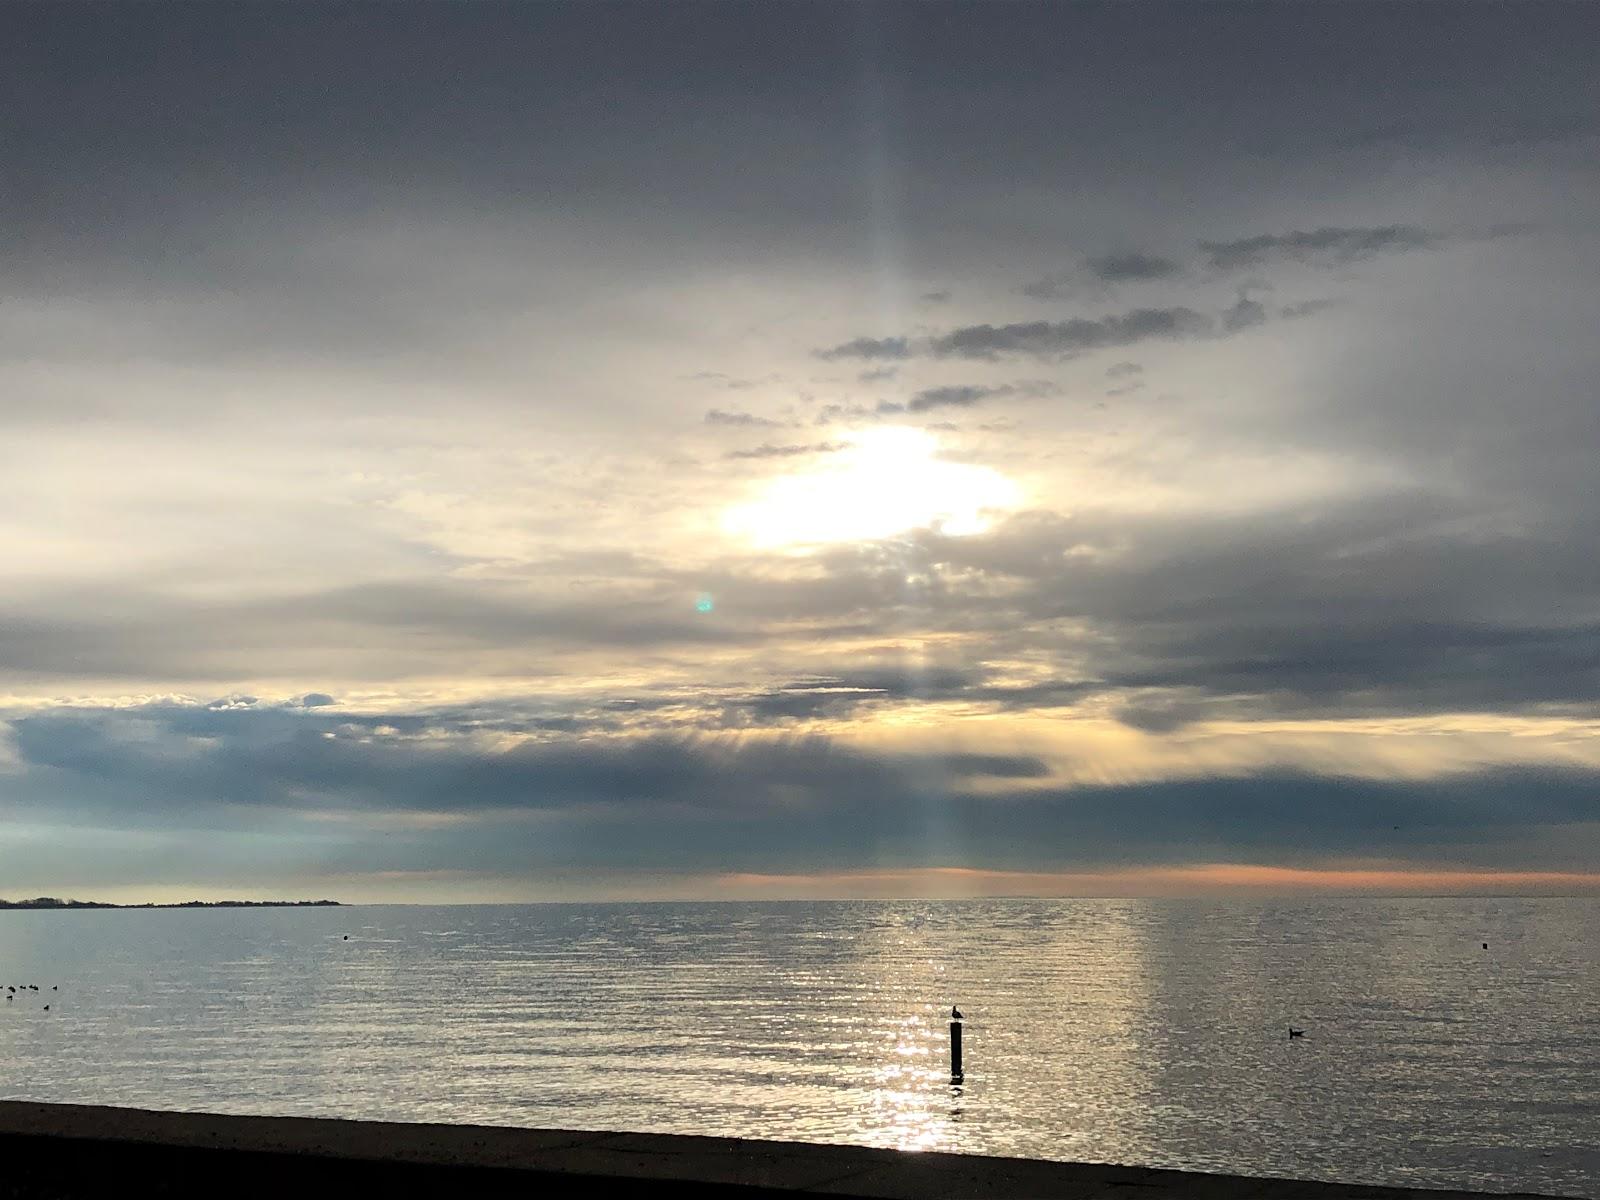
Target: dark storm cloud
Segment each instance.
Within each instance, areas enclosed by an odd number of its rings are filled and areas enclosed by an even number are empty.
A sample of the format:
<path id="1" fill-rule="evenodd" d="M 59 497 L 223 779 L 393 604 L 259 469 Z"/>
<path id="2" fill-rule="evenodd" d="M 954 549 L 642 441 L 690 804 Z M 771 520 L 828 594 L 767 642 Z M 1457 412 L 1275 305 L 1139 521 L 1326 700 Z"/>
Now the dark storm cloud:
<path id="1" fill-rule="evenodd" d="M 1260 266 L 1283 261 L 1324 265 L 1339 265 L 1384 254 L 1427 248 L 1441 244 L 1442 237 L 1414 226 L 1398 225 L 1363 228 L 1322 227 L 1315 230 L 1253 236 L 1229 241 L 1209 241 L 1200 243 L 1211 267 L 1223 270 Z"/>

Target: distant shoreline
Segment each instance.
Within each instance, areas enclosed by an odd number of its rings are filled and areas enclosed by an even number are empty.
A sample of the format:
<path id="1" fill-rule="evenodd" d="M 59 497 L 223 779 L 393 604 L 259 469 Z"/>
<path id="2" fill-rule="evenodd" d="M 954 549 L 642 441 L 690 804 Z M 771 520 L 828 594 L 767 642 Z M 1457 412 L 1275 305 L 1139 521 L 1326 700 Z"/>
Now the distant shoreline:
<path id="1" fill-rule="evenodd" d="M 251 908 L 316 907 L 341 907 L 341 902 L 327 899 L 311 900 L 275 900 L 253 901 L 232 900 L 161 903 L 125 904 L 41 897 L 16 901 L 0 900 L 0 910 L 135 909 Z"/>

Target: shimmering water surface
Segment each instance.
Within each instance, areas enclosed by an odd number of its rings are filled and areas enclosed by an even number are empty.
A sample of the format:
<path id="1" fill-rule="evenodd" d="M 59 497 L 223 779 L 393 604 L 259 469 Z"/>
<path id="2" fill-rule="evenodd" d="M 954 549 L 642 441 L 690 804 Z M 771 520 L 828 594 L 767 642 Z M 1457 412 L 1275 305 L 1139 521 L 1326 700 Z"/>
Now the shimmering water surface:
<path id="1" fill-rule="evenodd" d="M 184 1109 L 722 1134 L 1117 1162 L 1367 1182 L 1600 1195 L 1600 903 L 1584 900 L 1417 900 L 1300 902 L 1030 901 L 417 907 L 268 910 L 0 912 L 0 983 L 42 986 L 0 1006 L 0 1090 L 6 1097 Z M 967 1015 L 965 1083 L 950 1085 L 946 1020 L 953 1002 Z"/>

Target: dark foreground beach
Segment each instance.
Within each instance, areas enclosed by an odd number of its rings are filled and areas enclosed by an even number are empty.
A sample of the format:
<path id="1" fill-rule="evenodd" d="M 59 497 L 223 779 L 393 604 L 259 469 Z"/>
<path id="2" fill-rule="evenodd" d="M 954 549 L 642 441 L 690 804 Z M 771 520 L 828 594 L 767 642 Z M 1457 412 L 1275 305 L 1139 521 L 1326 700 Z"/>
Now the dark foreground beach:
<path id="1" fill-rule="evenodd" d="M 984 1198 L 1059 1197 L 1071 1200 L 1246 1197 L 1255 1200 L 1439 1200 L 1477 1193 L 1371 1187 L 1031 1160 L 704 1137 L 160 1112 L 135 1109 L 0 1101 L 0 1196 L 73 1198 L 124 1195 L 261 1197 L 347 1194 L 512 1196 L 614 1193 L 655 1197 L 758 1197 L 797 1193 L 884 1198 Z"/>

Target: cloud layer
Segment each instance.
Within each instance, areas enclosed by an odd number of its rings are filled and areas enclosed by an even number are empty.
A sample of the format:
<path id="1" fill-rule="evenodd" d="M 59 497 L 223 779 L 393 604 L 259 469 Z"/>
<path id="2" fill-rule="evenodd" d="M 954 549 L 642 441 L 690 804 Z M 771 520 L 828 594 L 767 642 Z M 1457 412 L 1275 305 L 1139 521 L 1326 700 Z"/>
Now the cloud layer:
<path id="1" fill-rule="evenodd" d="M 1365 887 L 1381 877 L 1577 887 L 1598 860 L 1600 599 L 1593 469 L 1600 248 L 1591 95 L 1595 15 L 1580 5 L 1541 12 L 1332 9 L 1314 31 L 1291 13 L 1179 15 L 1157 27 L 1124 6 L 847 7 L 780 3 L 781 12 L 683 6 L 666 26 L 650 6 L 315 11 L 26 8 L 0 47 L 8 169 L 0 210 L 0 474 L 0 872 L 26 892 L 223 885 L 279 893 L 298 880 L 336 880 L 353 894 L 483 896 L 1053 887 Z M 90 42 L 122 47 L 113 64 L 63 52 Z"/>

